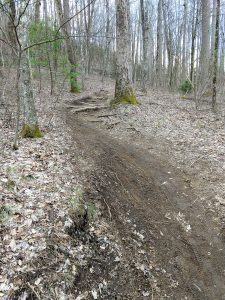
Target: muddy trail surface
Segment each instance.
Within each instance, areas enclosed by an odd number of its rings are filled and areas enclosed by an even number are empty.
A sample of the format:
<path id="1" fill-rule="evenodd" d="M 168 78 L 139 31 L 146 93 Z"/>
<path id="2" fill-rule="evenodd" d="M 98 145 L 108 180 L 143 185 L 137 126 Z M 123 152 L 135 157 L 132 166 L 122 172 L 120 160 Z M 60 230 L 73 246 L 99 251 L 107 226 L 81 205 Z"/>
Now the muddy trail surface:
<path id="1" fill-rule="evenodd" d="M 182 171 L 170 165 L 162 158 L 151 156 L 144 148 L 140 149 L 133 143 L 122 142 L 118 139 L 109 135 L 107 130 L 100 124 L 99 120 L 106 115 L 113 112 L 101 105 L 98 110 L 97 101 L 90 98 L 75 101 L 74 109 L 67 110 L 67 121 L 73 132 L 73 137 L 85 158 L 90 159 L 94 162 L 94 168 L 88 172 L 87 198 L 101 202 L 103 210 L 103 215 L 109 223 L 109 230 L 115 238 L 115 243 L 121 250 L 121 261 L 116 265 L 110 262 L 110 257 L 105 258 L 98 262 L 99 273 L 97 277 L 83 274 L 80 280 L 84 284 L 92 283 L 100 277 L 106 278 L 111 292 L 100 297 L 104 299 L 212 299 L 219 300 L 225 299 L 225 249 L 219 226 L 213 221 L 213 217 L 207 209 L 197 201 L 198 197 L 188 184 Z"/>

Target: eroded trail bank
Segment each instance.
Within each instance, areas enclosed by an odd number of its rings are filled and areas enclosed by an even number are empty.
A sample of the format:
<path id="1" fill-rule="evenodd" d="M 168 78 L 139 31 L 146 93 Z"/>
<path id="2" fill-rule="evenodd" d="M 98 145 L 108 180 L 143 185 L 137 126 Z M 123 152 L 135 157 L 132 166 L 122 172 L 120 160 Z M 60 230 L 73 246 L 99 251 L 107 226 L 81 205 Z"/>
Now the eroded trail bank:
<path id="1" fill-rule="evenodd" d="M 196 201 L 197 197 L 189 186 L 183 173 L 174 168 L 162 158 L 155 158 L 142 148 L 121 141 L 108 135 L 107 131 L 96 126 L 89 112 L 75 114 L 70 111 L 67 115 L 67 121 L 73 132 L 73 137 L 78 145 L 85 159 L 90 159 L 93 163 L 92 171 L 87 171 L 88 181 L 86 196 L 102 204 L 103 216 L 109 223 L 109 231 L 115 238 L 115 242 L 121 250 L 121 256 L 116 267 L 110 263 L 110 258 L 104 262 L 99 262 L 100 269 L 98 277 L 107 276 L 108 288 L 112 291 L 101 299 L 225 299 L 225 278 L 224 270 L 225 266 L 224 243 L 221 237 L 219 228 L 208 211 Z M 96 280 L 95 275 L 87 279 L 91 282 Z M 83 279 L 88 278 L 84 274 Z M 97 117 L 92 113 L 92 117 Z"/>

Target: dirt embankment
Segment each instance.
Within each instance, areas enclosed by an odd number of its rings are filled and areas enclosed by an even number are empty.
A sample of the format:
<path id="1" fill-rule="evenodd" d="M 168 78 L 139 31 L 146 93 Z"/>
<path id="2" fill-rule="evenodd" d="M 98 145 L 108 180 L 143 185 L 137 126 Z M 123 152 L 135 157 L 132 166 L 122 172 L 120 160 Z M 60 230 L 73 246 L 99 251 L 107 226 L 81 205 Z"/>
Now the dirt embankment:
<path id="1" fill-rule="evenodd" d="M 225 259 L 224 252 L 225 248 L 221 236 L 220 228 L 209 212 L 197 199 L 198 197 L 190 186 L 183 172 L 176 169 L 163 157 L 151 155 L 144 147 L 140 148 L 131 143 L 120 142 L 118 138 L 110 137 L 104 126 L 99 126 L 99 120 L 106 114 L 112 114 L 108 109 L 93 112 L 90 107 L 82 112 L 83 104 L 87 105 L 87 101 L 82 101 L 82 103 L 76 102 L 76 112 L 68 112 L 67 121 L 73 132 L 73 137 L 79 146 L 84 158 L 94 162 L 94 167 L 92 171 L 88 171 L 89 184 L 86 191 L 86 196 L 101 203 L 104 212 L 103 216 L 108 220 L 111 234 L 121 253 L 117 266 L 110 264 L 110 259 L 104 263 L 99 264 L 99 278 L 107 276 L 107 287 L 109 292 L 99 297 L 104 299 L 225 299 L 225 278 L 224 273 Z M 82 277 L 92 283 L 97 279 L 93 276 L 87 277 L 84 273 Z M 141 145 L 145 145 L 143 140 Z M 150 146 L 146 144 L 146 149 Z"/>

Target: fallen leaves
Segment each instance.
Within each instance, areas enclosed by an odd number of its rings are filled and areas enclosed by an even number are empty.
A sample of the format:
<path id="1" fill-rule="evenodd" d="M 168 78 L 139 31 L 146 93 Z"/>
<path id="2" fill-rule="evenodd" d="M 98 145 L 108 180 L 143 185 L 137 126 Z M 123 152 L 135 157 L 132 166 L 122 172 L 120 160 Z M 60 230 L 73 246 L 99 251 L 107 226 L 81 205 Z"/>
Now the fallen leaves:
<path id="1" fill-rule="evenodd" d="M 21 276 L 27 272 L 37 272 L 34 262 L 39 256 L 47 250 L 50 236 L 57 231 L 62 240 L 66 238 L 69 248 L 68 236 L 65 232 L 63 224 L 68 222 L 68 205 L 67 201 L 73 192 L 72 188 L 78 185 L 78 176 L 74 170 L 73 166 L 70 162 L 70 155 L 67 150 L 71 144 L 71 139 L 65 129 L 65 125 L 61 119 L 55 116 L 52 131 L 45 132 L 45 137 L 39 140 L 25 139 L 20 141 L 19 149 L 16 151 L 11 150 L 11 142 L 13 138 L 13 129 L 9 127 L 0 128 L 1 142 L 5 147 L 1 147 L 0 158 L 0 226 L 1 231 L 0 240 L 0 257 L 1 263 L 0 274 L 0 295 L 1 299 L 8 299 L 8 296 L 19 290 L 21 284 L 24 284 Z M 42 282 L 47 281 L 42 276 L 38 276 L 29 287 L 34 293 L 38 293 L 35 287 L 39 287 L 42 291 Z M 51 103 L 48 101 L 48 105 L 43 109 L 42 114 L 48 114 Z M 65 267 L 70 269 L 69 265 L 66 265 L 57 271 L 60 272 L 65 272 Z M 76 266 L 72 265 L 71 269 L 73 276 L 76 272 Z M 44 128 L 45 124 L 41 122 L 41 126 Z"/>

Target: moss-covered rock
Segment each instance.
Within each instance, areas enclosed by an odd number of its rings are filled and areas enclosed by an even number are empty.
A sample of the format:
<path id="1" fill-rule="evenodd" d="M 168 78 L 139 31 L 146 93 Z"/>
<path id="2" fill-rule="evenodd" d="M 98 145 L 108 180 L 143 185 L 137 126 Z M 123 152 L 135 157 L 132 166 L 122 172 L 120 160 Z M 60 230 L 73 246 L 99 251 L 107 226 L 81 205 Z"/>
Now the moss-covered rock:
<path id="1" fill-rule="evenodd" d="M 20 134 L 22 138 L 42 138 L 43 136 L 43 135 L 37 124 L 33 125 L 24 124 L 23 128 L 22 129 Z"/>

